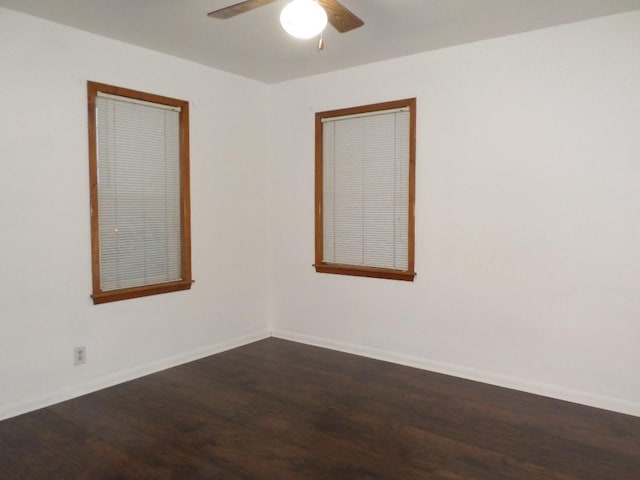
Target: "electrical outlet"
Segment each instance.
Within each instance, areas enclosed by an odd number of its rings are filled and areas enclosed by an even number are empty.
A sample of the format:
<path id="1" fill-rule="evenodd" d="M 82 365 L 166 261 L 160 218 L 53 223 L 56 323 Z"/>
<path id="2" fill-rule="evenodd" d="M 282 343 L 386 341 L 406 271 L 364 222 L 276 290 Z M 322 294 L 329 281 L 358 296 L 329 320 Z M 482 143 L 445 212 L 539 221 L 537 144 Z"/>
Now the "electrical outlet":
<path id="1" fill-rule="evenodd" d="M 76 366 L 81 365 L 86 363 L 86 348 L 85 346 L 82 346 L 74 348 L 74 366 Z"/>

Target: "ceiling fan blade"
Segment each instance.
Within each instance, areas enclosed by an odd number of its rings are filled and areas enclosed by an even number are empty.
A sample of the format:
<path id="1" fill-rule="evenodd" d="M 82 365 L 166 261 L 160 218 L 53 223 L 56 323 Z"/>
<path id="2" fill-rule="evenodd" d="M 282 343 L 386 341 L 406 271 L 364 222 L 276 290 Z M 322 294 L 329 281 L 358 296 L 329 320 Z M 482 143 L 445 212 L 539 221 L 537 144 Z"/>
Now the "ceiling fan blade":
<path id="1" fill-rule="evenodd" d="M 336 0 L 318 0 L 318 3 L 324 8 L 327 13 L 329 23 L 340 33 L 344 33 L 364 25 L 364 22 L 340 3 Z"/>
<path id="2" fill-rule="evenodd" d="M 279 0 L 247 0 L 208 13 L 208 16 L 220 19 L 226 19 L 257 8 L 274 2 Z"/>

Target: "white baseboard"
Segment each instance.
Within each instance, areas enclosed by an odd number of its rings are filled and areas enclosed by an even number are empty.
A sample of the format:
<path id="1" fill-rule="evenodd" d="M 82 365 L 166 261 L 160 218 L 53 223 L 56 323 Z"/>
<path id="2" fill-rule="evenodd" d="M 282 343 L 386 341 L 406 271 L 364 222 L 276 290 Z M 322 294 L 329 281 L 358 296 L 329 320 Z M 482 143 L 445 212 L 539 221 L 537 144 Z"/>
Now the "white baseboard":
<path id="1" fill-rule="evenodd" d="M 279 338 L 390 362 L 494 385 L 613 411 L 640 417 L 640 403 L 561 387 L 555 385 L 535 382 L 432 360 L 339 341 L 276 329 L 271 332 L 264 330 L 205 347 L 97 378 L 81 384 L 40 395 L 17 403 L 0 406 L 0 420 L 16 416 L 106 388 L 147 375 L 273 336 Z"/>
<path id="2" fill-rule="evenodd" d="M 283 339 L 358 355 L 462 378 L 571 402 L 621 413 L 640 417 L 640 403 L 566 388 L 551 384 L 536 382 L 474 369 L 424 358 L 397 353 L 355 344 L 346 343 L 329 339 L 276 329 L 271 332 L 271 336 Z"/>
<path id="3" fill-rule="evenodd" d="M 0 406 L 0 420 L 5 419 L 26 413 L 90 393 L 147 375 L 241 346 L 270 337 L 270 331 L 264 330 L 232 339 L 224 342 L 186 352 L 170 357 L 158 360 L 129 369 L 89 380 L 87 382 L 33 397 L 17 403 Z"/>

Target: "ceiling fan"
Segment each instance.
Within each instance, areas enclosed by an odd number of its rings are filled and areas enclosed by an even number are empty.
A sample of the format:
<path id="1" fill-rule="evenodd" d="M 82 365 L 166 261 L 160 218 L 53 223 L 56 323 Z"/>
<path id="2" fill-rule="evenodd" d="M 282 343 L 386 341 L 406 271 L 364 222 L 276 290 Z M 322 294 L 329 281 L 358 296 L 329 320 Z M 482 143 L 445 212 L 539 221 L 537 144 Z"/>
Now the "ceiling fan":
<path id="1" fill-rule="evenodd" d="M 317 4 L 321 6 L 326 13 L 326 20 L 341 34 L 362 26 L 364 22 L 340 3 L 336 0 L 317 0 Z M 280 0 L 246 0 L 208 13 L 208 16 L 220 19 L 227 19 L 254 9 L 263 6 L 273 3 Z M 284 11 L 295 3 L 300 3 L 300 0 L 294 0 L 286 6 Z M 316 2 L 306 2 L 310 4 Z"/>

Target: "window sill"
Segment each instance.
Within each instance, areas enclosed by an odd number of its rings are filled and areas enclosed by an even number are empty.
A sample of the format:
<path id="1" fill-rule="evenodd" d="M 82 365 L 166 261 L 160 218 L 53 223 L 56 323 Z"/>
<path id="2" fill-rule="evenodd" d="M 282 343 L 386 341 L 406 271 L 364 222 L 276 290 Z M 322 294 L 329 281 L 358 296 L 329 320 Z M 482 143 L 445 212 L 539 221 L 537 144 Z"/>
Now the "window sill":
<path id="1" fill-rule="evenodd" d="M 94 304 L 99 304 L 123 300 L 159 294 L 185 290 L 189 290 L 193 282 L 191 280 L 187 281 L 181 281 L 130 288 L 108 291 L 102 291 L 91 294 Z"/>
<path id="2" fill-rule="evenodd" d="M 351 265 L 333 264 L 317 264 L 313 266 L 315 267 L 317 273 L 324 273 L 344 275 L 358 276 L 387 279 L 406 281 L 413 281 L 416 275 L 416 273 L 412 271 L 407 271 L 369 267 L 360 267 Z"/>

